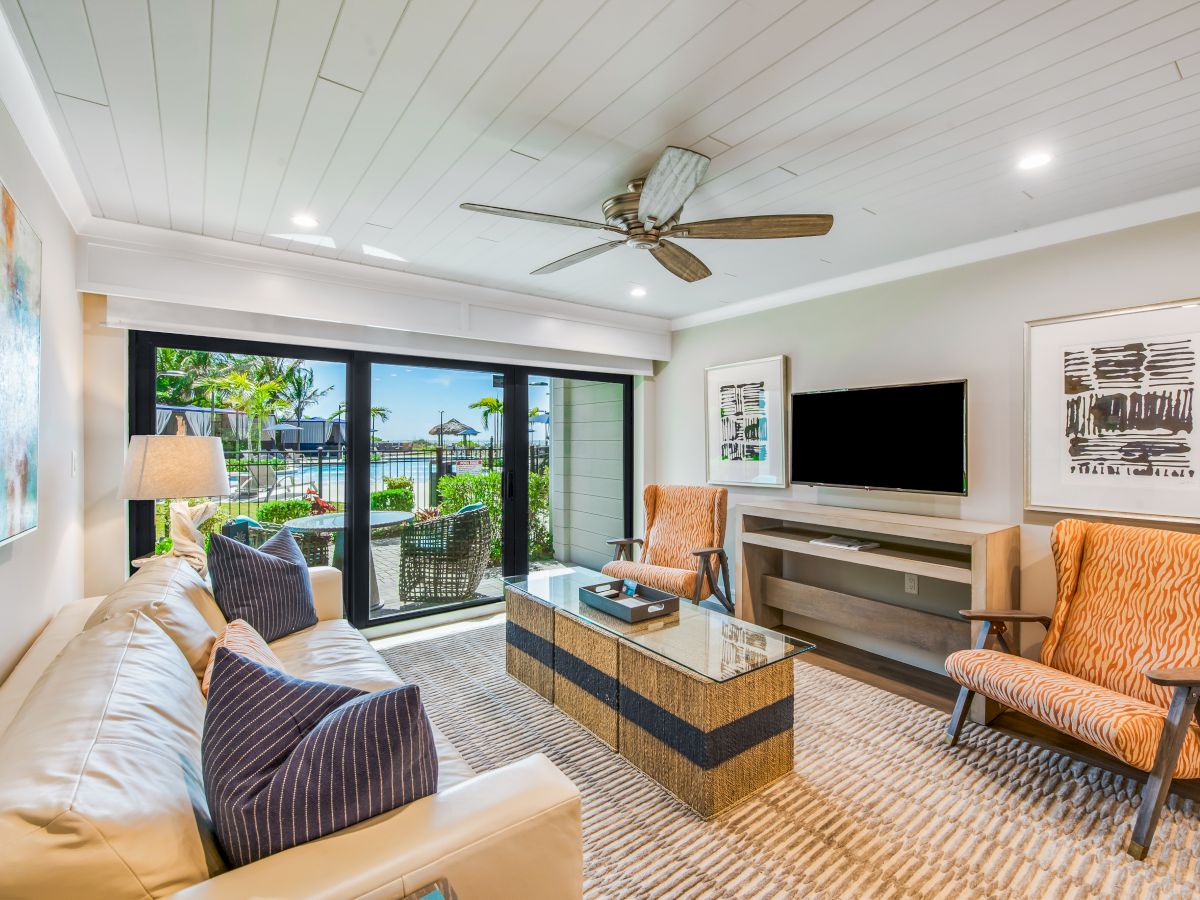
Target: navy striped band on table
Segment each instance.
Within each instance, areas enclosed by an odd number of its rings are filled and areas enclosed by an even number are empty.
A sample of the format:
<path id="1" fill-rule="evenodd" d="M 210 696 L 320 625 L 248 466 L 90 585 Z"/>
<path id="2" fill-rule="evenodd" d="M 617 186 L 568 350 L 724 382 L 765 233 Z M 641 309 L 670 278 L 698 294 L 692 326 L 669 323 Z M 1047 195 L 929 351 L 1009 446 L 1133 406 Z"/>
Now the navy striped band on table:
<path id="1" fill-rule="evenodd" d="M 763 742 L 793 728 L 793 696 L 788 696 L 708 732 L 691 724 L 659 706 L 626 685 L 621 685 L 620 712 L 622 717 L 645 731 L 702 769 L 712 769 Z"/>
<path id="2" fill-rule="evenodd" d="M 553 668 L 554 658 L 554 646 L 552 642 L 522 627 L 510 619 L 506 624 L 506 642 L 548 668 Z"/>
<path id="3" fill-rule="evenodd" d="M 618 709 L 618 683 L 616 678 L 605 673 L 570 653 L 511 621 L 507 622 L 507 639 L 510 644 L 534 659 L 552 668 L 570 682 L 613 709 Z"/>

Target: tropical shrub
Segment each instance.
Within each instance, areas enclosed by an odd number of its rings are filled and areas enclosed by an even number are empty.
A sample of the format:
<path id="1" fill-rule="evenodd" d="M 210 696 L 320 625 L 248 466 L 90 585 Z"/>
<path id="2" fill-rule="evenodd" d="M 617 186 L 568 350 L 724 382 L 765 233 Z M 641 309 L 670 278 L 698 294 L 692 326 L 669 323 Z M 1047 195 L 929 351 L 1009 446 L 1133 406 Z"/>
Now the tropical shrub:
<path id="1" fill-rule="evenodd" d="M 495 470 L 441 477 L 438 482 L 438 493 L 441 501 L 440 510 L 443 515 L 449 515 L 472 503 L 483 503 L 488 510 L 493 532 L 490 560 L 491 565 L 499 565 L 501 558 L 501 471 Z M 531 559 L 543 559 L 552 557 L 553 553 L 549 501 L 549 472 L 534 472 L 529 474 L 529 548 Z"/>
<path id="2" fill-rule="evenodd" d="M 268 501 L 260 505 L 257 511 L 252 517 L 261 523 L 282 524 L 289 520 L 310 515 L 311 511 L 311 501 L 301 498 L 299 499 Z"/>
<path id="3" fill-rule="evenodd" d="M 249 464 L 266 465 L 278 469 L 283 468 L 290 464 L 286 461 L 278 458 L 270 458 L 261 460 L 231 459 L 227 459 L 226 464 L 227 471 L 248 471 Z"/>
<path id="4" fill-rule="evenodd" d="M 412 479 L 406 476 L 386 476 L 382 479 L 386 490 L 392 490 L 407 489 L 412 491 L 414 486 Z"/>
<path id="5" fill-rule="evenodd" d="M 370 509 L 375 510 L 404 511 L 412 511 L 414 503 L 413 492 L 411 488 L 397 488 L 374 492 L 370 496 Z"/>

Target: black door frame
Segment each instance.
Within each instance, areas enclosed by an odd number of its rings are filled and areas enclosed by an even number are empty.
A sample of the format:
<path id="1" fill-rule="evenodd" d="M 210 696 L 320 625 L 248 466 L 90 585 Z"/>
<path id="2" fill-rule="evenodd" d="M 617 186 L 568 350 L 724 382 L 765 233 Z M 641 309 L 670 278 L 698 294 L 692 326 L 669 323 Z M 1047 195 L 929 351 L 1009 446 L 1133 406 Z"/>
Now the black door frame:
<path id="1" fill-rule="evenodd" d="M 159 347 L 293 358 L 346 364 L 346 399 L 349 436 L 346 469 L 347 541 L 343 586 L 347 618 L 359 629 L 494 602 L 492 597 L 441 606 L 431 611 L 409 611 L 372 619 L 369 608 L 369 540 L 358 540 L 357 535 L 369 535 L 369 502 L 355 502 L 370 496 L 370 399 L 372 365 L 379 364 L 491 372 L 502 377 L 504 404 L 526 411 L 530 376 L 620 383 L 623 388 L 623 537 L 633 534 L 633 379 L 631 375 L 349 350 L 273 342 L 140 331 L 129 332 L 129 434 L 153 434 L 155 429 L 156 352 Z M 505 415 L 504 422 L 502 501 L 503 520 L 502 569 L 511 576 L 528 573 L 528 422 L 524 415 Z M 131 559 L 153 552 L 155 531 L 152 501 L 129 501 L 129 543 Z"/>

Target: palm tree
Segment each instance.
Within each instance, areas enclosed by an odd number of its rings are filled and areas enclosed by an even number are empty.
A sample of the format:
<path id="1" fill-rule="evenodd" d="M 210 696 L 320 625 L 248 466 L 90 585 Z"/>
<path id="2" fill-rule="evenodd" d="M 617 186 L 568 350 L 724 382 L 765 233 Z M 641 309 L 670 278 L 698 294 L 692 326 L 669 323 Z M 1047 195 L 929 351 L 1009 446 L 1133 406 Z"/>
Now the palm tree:
<path id="1" fill-rule="evenodd" d="M 228 403 L 235 409 L 246 414 L 251 422 L 250 442 L 253 449 L 261 450 L 262 432 L 266 418 L 287 409 L 286 404 L 281 398 L 282 385 L 277 381 L 257 382 L 242 370 L 225 376 L 222 383 Z"/>
<path id="2" fill-rule="evenodd" d="M 468 409 L 479 409 L 481 413 L 482 424 L 485 429 L 489 429 L 489 421 L 493 415 L 497 421 L 497 428 L 491 429 L 494 441 L 496 433 L 503 434 L 503 420 L 504 406 L 503 401 L 495 397 L 485 397 L 474 403 L 469 405 Z"/>
<path id="3" fill-rule="evenodd" d="M 378 418 L 381 424 L 389 420 L 391 412 L 390 409 L 383 407 L 371 407 L 370 411 L 371 421 L 371 432 L 373 437 L 375 430 L 375 420 Z"/>
<path id="4" fill-rule="evenodd" d="M 280 398 L 292 410 L 297 428 L 301 428 L 301 422 L 305 409 L 314 404 L 333 389 L 332 386 L 317 390 L 314 385 L 314 373 L 310 368 L 296 367 L 283 376 Z M 299 449 L 301 432 L 296 431 L 296 448 Z"/>

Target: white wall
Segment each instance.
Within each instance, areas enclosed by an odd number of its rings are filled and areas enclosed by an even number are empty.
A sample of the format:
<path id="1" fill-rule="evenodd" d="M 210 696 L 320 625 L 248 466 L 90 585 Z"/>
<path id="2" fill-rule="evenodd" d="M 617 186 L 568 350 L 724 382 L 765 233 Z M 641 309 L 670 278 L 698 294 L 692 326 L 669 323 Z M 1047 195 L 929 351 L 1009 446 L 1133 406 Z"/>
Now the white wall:
<path id="1" fill-rule="evenodd" d="M 39 524 L 36 531 L 0 548 L 0 612 L 0 680 L 5 676 L 59 606 L 82 596 L 82 405 L 82 327 L 79 295 L 75 289 L 74 232 L 4 106 L 0 105 L 0 178 L 42 241 L 42 358 L 39 475 Z"/>
<path id="2" fill-rule="evenodd" d="M 1057 517 L 1023 512 L 1023 322 L 1033 319 L 1200 296 L 1200 216 L 1188 216 L 683 330 L 675 334 L 671 362 L 660 366 L 655 381 L 657 416 L 655 475 L 662 482 L 701 483 L 705 482 L 703 384 L 705 366 L 783 353 L 790 357 L 792 391 L 955 378 L 970 379 L 970 494 L 965 500 L 806 487 L 731 490 L 730 502 L 786 498 L 823 503 L 1022 524 L 1022 607 L 1049 613 L 1054 601 L 1053 565 L 1049 555 L 1049 531 Z M 1030 627 L 1021 638 L 1027 651 L 1041 640 L 1040 629 Z"/>

